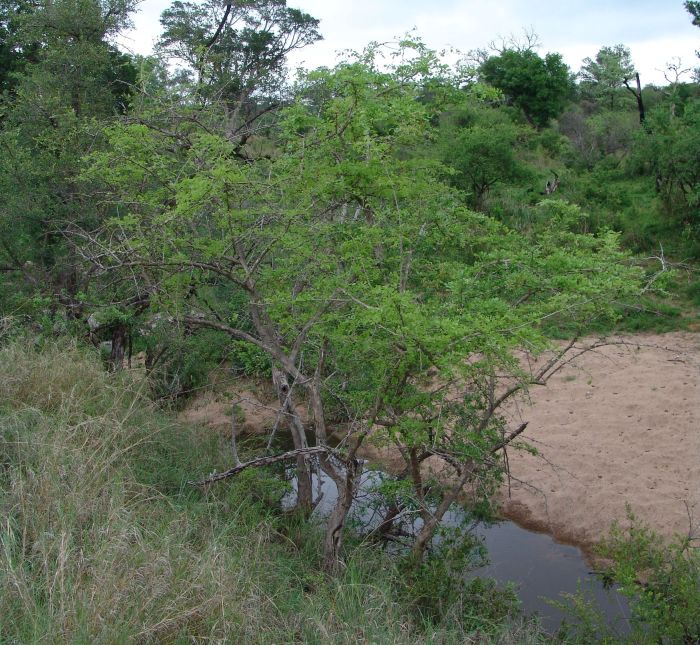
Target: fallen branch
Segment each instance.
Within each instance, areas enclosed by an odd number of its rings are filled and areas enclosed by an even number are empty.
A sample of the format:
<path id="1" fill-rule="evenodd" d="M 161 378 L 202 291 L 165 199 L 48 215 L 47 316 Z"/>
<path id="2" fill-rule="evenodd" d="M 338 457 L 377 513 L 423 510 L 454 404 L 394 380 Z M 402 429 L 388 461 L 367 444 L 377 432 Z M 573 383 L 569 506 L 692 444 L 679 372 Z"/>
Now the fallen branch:
<path id="1" fill-rule="evenodd" d="M 295 459 L 301 456 L 307 456 L 317 454 L 326 454 L 331 456 L 346 464 L 346 460 L 334 450 L 326 446 L 313 446 L 315 447 L 302 448 L 289 451 L 281 454 L 261 457 L 239 464 L 232 468 L 221 473 L 215 473 L 206 479 L 199 481 L 190 481 L 189 484 L 196 486 L 206 486 L 234 476 L 246 469 L 253 467 L 260 467 Z"/>

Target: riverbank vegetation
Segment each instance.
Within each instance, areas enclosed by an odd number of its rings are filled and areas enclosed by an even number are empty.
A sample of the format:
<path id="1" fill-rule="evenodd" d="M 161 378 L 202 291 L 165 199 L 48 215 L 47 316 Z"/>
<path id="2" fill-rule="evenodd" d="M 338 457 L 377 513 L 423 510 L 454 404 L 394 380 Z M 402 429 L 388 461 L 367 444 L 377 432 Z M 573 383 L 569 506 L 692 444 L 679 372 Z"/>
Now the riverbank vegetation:
<path id="1" fill-rule="evenodd" d="M 192 472 L 226 464 L 227 439 L 203 427 L 185 425 L 153 404 L 145 392 L 143 375 L 106 373 L 93 351 L 68 339 L 38 347 L 30 338 L 3 335 L 0 351 L 0 446 L 3 524 L 0 530 L 0 637 L 7 642 L 37 642 L 60 635 L 62 640 L 173 642 L 193 639 L 240 640 L 244 642 L 531 643 L 552 642 L 553 636 L 519 613 L 515 592 L 479 579 L 466 579 L 463 574 L 481 561 L 476 545 L 452 544 L 407 577 L 404 558 L 390 555 L 351 531 L 343 569 L 330 576 L 324 566 L 318 525 L 308 524 L 299 515 L 282 510 L 280 502 L 290 484 L 280 484 L 275 471 L 251 471 L 224 488 L 201 490 L 188 485 Z M 691 540 L 668 549 L 646 528 L 634 522 L 630 530 L 615 530 L 600 552 L 616 562 L 609 574 L 624 585 L 631 604 L 634 628 L 630 634 L 613 633 L 582 596 L 567 603 L 572 619 L 556 638 L 557 642 L 656 642 L 662 635 L 680 643 L 698 635 L 696 601 L 700 572 Z"/>
<path id="2" fill-rule="evenodd" d="M 225 487 L 203 492 L 187 484 L 191 474 L 224 464 L 225 442 L 205 428 L 182 425 L 156 408 L 144 393 L 144 380 L 105 372 L 94 354 L 67 341 L 37 349 L 28 340 L 3 341 L 0 365 L 0 505 L 3 517 L 0 540 L 0 639 L 7 642 L 38 642 L 59 636 L 62 641 L 107 641 L 176 642 L 207 639 L 247 642 L 328 642 L 457 643 L 489 636 L 500 642 L 537 642 L 539 631 L 518 617 L 512 596 L 487 586 L 448 588 L 445 580 L 412 589 L 392 558 L 368 544 L 352 541 L 343 569 L 333 577 L 324 572 L 318 529 L 279 509 L 280 496 L 287 490 L 271 473 L 253 472 Z"/>
<path id="3" fill-rule="evenodd" d="M 366 47 L 334 65 L 288 77 L 285 56 L 320 39 L 317 20 L 279 0 L 240 4 L 176 2 L 164 12 L 158 53 L 149 58 L 125 55 L 112 44 L 135 7 L 121 0 L 63 0 L 39 4 L 12 0 L 2 6 L 0 213 L 0 310 L 15 336 L 19 324 L 46 352 L 7 342 L 2 503 L 7 507 L 1 602 L 8 602 L 8 639 L 36 640 L 49 633 L 92 639 L 112 631 L 125 639 L 250 638 L 252 625 L 269 642 L 307 641 L 454 642 L 482 630 L 495 637 L 515 624 L 509 596 L 481 583 L 466 584 L 441 557 L 441 520 L 464 494 L 472 513 L 491 516 L 493 493 L 507 475 L 507 449 L 534 450 L 520 440 L 528 421 L 506 416 L 505 404 L 542 385 L 575 355 L 604 343 L 580 339 L 616 329 L 693 327 L 698 306 L 700 89 L 679 66 L 669 68 L 669 86 L 643 88 L 625 46 L 605 47 L 584 62 L 578 81 L 557 53 L 540 56 L 534 36 L 448 64 L 416 38 Z M 270 381 L 280 407 L 268 440 L 241 446 L 234 401 L 227 445 L 197 429 L 179 427 L 158 411 L 181 404 L 216 366 Z M 348 525 L 364 466 L 359 450 L 368 442 L 395 449 L 404 466 L 383 493 L 379 524 L 364 536 Z M 337 495 L 325 518 L 312 514 L 322 495 L 313 484 L 321 475 L 332 481 Z M 53 346 L 52 339 L 68 336 L 102 351 L 103 369 L 74 346 Z M 297 484 L 290 518 L 278 510 L 292 470 Z M 291 438 L 292 450 L 275 450 L 274 436 L 281 427 Z M 394 544 L 406 559 L 392 559 L 372 544 Z"/>

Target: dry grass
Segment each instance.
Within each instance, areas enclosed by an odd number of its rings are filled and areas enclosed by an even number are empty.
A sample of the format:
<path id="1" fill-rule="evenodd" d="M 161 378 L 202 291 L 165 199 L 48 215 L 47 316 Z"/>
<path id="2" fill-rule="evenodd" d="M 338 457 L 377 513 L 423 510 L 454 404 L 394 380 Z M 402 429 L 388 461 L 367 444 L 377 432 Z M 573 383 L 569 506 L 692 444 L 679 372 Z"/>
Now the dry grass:
<path id="1" fill-rule="evenodd" d="M 358 550 L 343 576 L 331 580 L 319 571 L 316 536 L 308 527 L 286 524 L 258 500 L 266 494 L 264 485 L 255 474 L 206 498 L 184 484 L 191 474 L 216 465 L 224 454 L 200 428 L 180 426 L 154 408 L 127 375 L 107 375 L 94 358 L 73 345 L 48 346 L 39 352 L 26 342 L 14 341 L 0 347 L 0 642 L 136 642 L 347 643 L 486 642 L 477 635 L 464 633 L 457 624 L 438 628 L 422 625 L 393 598 L 389 563 L 379 556 Z"/>
<path id="2" fill-rule="evenodd" d="M 241 589 L 240 572 L 221 566 L 223 544 L 212 541 L 194 549 L 192 517 L 169 504 L 163 494 L 152 487 L 139 484 L 132 463 L 137 455 L 154 449 L 167 428 L 129 382 L 109 376 L 74 347 L 32 353 L 26 345 L 15 344 L 0 351 L 0 406 L 6 411 L 1 420 L 2 444 L 2 556 L 0 563 L 0 611 L 3 636 L 29 642 L 60 634 L 62 640 L 120 640 L 120 635 L 145 640 L 167 640 L 184 631 L 192 634 L 221 619 L 231 600 L 231 589 Z M 255 550 L 255 544 L 245 543 L 245 551 Z"/>

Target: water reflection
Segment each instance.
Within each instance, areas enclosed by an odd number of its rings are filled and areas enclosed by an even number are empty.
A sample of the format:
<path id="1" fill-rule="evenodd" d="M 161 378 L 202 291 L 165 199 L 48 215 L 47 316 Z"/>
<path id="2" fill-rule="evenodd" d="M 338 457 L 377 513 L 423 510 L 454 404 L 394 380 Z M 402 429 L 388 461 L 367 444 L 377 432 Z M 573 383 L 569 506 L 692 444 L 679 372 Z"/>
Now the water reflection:
<path id="1" fill-rule="evenodd" d="M 599 610 L 607 623 L 619 633 L 629 633 L 629 608 L 625 598 L 613 589 L 606 589 L 601 580 L 593 574 L 581 550 L 575 547 L 555 542 L 551 536 L 525 529 L 510 521 L 491 523 L 469 522 L 466 513 L 456 510 L 446 514 L 444 521 L 445 526 L 464 527 L 485 545 L 489 563 L 466 573 L 471 577 L 490 577 L 503 584 L 513 582 L 516 586 L 523 611 L 528 614 L 538 614 L 544 627 L 554 633 L 565 619 L 571 622 L 572 617 L 561 609 L 550 604 L 547 599 L 561 599 L 561 594 L 573 594 L 581 590 L 594 607 Z M 366 531 L 376 528 L 381 520 L 381 514 L 376 510 L 381 504 L 376 488 L 389 477 L 380 470 L 366 470 L 362 476 L 357 500 L 351 512 L 351 521 Z M 323 495 L 314 513 L 323 516 L 332 510 L 336 497 L 335 485 L 329 477 L 313 475 L 314 491 Z M 283 506 L 290 507 L 294 504 L 296 482 L 292 476 L 292 490 L 283 500 Z M 414 516 L 409 527 L 415 530 L 420 528 L 422 521 Z"/>
<path id="2" fill-rule="evenodd" d="M 517 585 L 523 611 L 527 613 L 538 613 L 544 626 L 550 631 L 555 631 L 564 619 L 572 619 L 562 610 L 547 603 L 545 598 L 556 598 L 565 593 L 575 594 L 579 587 L 596 608 L 601 611 L 607 623 L 621 633 L 629 632 L 629 608 L 625 598 L 613 589 L 606 589 L 598 577 L 593 575 L 580 549 L 555 542 L 549 535 L 525 530 L 509 520 L 485 526 L 477 525 L 476 533 L 486 546 L 490 563 L 474 571 L 473 575 L 494 578 L 499 581 L 513 581 Z"/>

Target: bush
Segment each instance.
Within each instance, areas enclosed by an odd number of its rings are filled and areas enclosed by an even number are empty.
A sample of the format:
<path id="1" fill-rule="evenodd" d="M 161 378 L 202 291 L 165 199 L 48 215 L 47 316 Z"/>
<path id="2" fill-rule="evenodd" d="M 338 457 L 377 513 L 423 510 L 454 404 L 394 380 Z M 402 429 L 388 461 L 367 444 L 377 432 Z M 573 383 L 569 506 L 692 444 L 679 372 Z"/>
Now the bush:
<path id="1" fill-rule="evenodd" d="M 700 554 L 691 536 L 678 537 L 671 544 L 667 544 L 652 530 L 638 520 L 628 508 L 628 528 L 624 529 L 618 525 L 614 526 L 609 537 L 598 550 L 602 556 L 613 559 L 613 563 L 607 575 L 621 585 L 619 591 L 629 597 L 633 613 L 633 630 L 628 640 L 635 643 L 696 643 L 700 641 Z"/>

